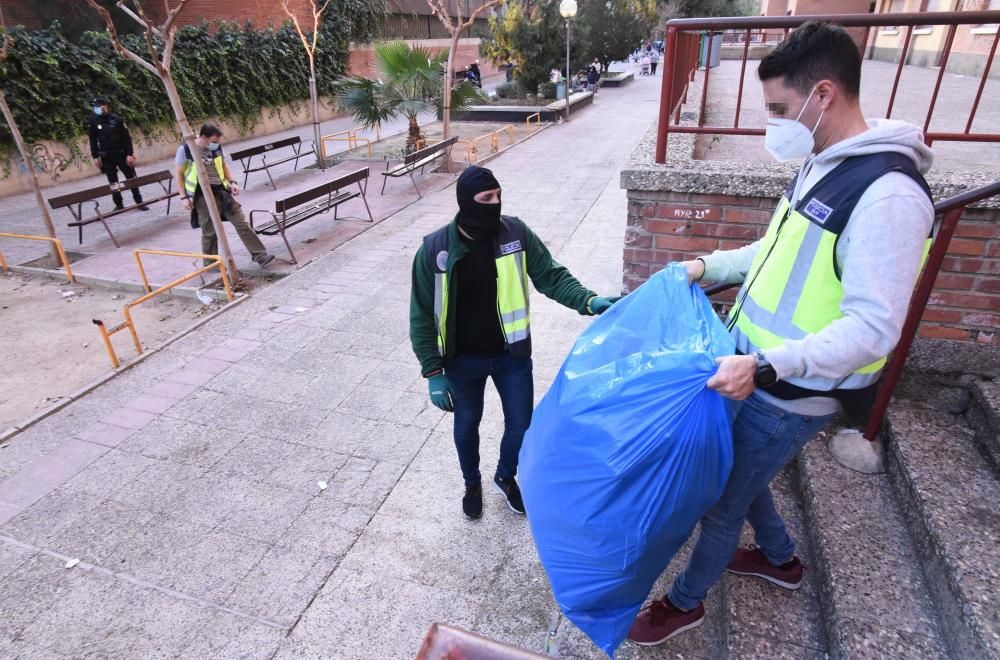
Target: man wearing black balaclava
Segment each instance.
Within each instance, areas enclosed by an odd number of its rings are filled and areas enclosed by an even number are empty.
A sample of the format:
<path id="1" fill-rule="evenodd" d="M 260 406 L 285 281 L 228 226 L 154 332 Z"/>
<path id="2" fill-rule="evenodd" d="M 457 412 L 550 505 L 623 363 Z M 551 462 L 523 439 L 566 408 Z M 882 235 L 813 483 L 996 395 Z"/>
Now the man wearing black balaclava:
<path id="1" fill-rule="evenodd" d="M 534 405 L 532 370 L 528 279 L 542 294 L 584 315 L 602 314 L 617 298 L 599 298 L 553 259 L 541 240 L 518 218 L 501 215 L 501 186 L 489 169 L 473 166 L 465 170 L 457 181 L 458 214 L 450 224 L 425 237 L 413 263 L 410 320 L 411 343 L 429 387 L 430 397 L 435 406 L 454 413 L 455 442 L 466 487 L 462 502 L 465 515 L 474 520 L 482 515 L 482 490 L 479 466 L 479 424 L 482 418 L 486 380 L 491 377 L 500 396 L 505 423 L 494 485 L 505 497 L 510 510 L 524 514 L 524 506 L 516 479 L 518 456 Z"/>

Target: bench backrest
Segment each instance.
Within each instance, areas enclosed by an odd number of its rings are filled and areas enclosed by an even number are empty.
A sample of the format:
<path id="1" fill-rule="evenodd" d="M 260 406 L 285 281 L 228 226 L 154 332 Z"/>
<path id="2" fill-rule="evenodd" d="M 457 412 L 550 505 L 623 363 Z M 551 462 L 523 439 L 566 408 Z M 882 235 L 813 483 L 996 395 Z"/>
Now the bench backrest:
<path id="1" fill-rule="evenodd" d="M 442 152 L 447 148 L 454 144 L 458 139 L 457 135 L 448 139 L 429 146 L 414 152 L 405 156 L 404 160 L 404 164 L 411 164 L 438 152 Z"/>
<path id="2" fill-rule="evenodd" d="M 109 195 L 114 192 L 128 190 L 147 185 L 172 179 L 173 175 L 170 171 L 165 170 L 158 172 L 126 180 L 115 184 L 107 184 L 55 197 L 49 198 L 48 202 L 53 209 L 74 205 Z"/>
<path id="3" fill-rule="evenodd" d="M 298 136 L 294 136 L 289 138 L 251 147 L 238 151 L 230 153 L 231 159 L 239 160 L 266 153 L 270 151 L 299 144 L 302 139 Z"/>
<path id="4" fill-rule="evenodd" d="M 288 212 L 299 206 L 324 196 L 335 194 L 340 189 L 369 178 L 369 167 L 364 167 L 333 180 L 310 189 L 295 194 L 289 197 L 275 201 L 275 212 L 280 213 Z"/>

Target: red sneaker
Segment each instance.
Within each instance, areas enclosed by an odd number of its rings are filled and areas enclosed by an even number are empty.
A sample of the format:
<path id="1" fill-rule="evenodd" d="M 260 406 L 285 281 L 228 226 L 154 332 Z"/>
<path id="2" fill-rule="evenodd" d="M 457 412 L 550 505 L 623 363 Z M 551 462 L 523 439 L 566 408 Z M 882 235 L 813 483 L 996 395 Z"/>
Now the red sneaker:
<path id="1" fill-rule="evenodd" d="M 788 562 L 780 566 L 776 566 L 770 563 L 759 548 L 752 546 L 748 549 L 738 549 L 732 560 L 727 567 L 728 572 L 741 575 L 747 575 L 759 577 L 778 586 L 791 590 L 796 590 L 800 588 L 802 582 L 805 566 L 798 557 L 794 557 Z"/>
<path id="2" fill-rule="evenodd" d="M 642 646 L 653 646 L 658 645 L 683 632 L 700 626 L 704 622 L 705 612 L 703 604 L 699 604 L 695 609 L 686 612 L 674 607 L 666 597 L 665 597 L 650 603 L 641 610 L 628 635 L 629 639 Z"/>

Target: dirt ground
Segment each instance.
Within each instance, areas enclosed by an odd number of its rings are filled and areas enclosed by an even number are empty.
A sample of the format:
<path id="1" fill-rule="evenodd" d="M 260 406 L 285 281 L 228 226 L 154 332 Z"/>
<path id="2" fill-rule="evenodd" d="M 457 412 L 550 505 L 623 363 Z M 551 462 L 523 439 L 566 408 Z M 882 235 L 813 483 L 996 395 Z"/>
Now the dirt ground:
<path id="1" fill-rule="evenodd" d="M 111 370 L 111 363 L 93 319 L 101 319 L 110 327 L 123 321 L 123 305 L 138 296 L 100 288 L 75 285 L 11 273 L 0 275 L 0 420 L 1 431 L 43 408 L 53 400 L 66 395 Z M 132 311 L 143 348 L 153 348 L 202 317 L 219 308 L 222 303 L 203 304 L 192 298 L 164 296 L 139 306 Z M 136 357 L 128 331 L 114 335 L 113 341 L 120 360 L 125 361 Z"/>

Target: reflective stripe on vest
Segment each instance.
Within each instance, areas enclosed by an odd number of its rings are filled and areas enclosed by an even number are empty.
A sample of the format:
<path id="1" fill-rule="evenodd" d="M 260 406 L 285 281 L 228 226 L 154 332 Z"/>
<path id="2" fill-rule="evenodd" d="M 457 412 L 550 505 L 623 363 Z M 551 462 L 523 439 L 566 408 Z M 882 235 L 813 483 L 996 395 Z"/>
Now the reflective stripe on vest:
<path id="1" fill-rule="evenodd" d="M 438 331 L 437 336 L 439 353 L 443 358 L 446 354 L 446 343 L 448 300 L 448 285 L 447 274 L 443 272 L 434 274 L 434 315 Z"/>
<path id="2" fill-rule="evenodd" d="M 742 290 L 737 298 L 742 303 L 731 312 L 738 316 L 733 335 L 738 349 L 749 356 L 758 350 L 778 347 L 787 340 L 798 340 L 819 331 L 844 314 L 839 310 L 844 288 L 831 267 L 837 236 L 810 221 L 797 211 L 789 211 L 788 198 L 782 198 L 745 281 L 754 283 L 748 295 Z M 811 378 L 807 380 L 790 378 L 791 383 L 816 390 L 857 389 L 874 383 L 886 361 L 884 357 L 842 379 L 836 380 Z"/>
<path id="3" fill-rule="evenodd" d="M 523 250 L 499 257 L 495 262 L 498 275 L 497 294 L 498 308 L 502 328 L 508 345 L 528 338 L 530 331 L 530 323 L 528 278 Z"/>
<path id="4" fill-rule="evenodd" d="M 822 182 L 816 186 L 825 201 L 817 203 L 812 191 L 803 197 L 814 204 L 812 212 L 808 202 L 791 209 L 788 191 L 780 200 L 730 315 L 736 322 L 733 333 L 737 348 L 745 354 L 780 346 L 787 340 L 799 340 L 816 333 L 843 316 L 840 306 L 844 293 L 836 258 L 837 241 L 856 202 L 869 183 L 888 171 L 903 171 L 916 179 L 915 168 L 901 167 L 897 158 L 877 155 L 866 162 L 859 159 L 848 164 L 841 179 Z M 789 378 L 790 383 L 813 390 L 860 389 L 876 382 L 887 360 L 884 356 L 841 379 Z M 922 254 L 925 260 L 932 240 L 928 237 Z M 844 198 L 838 198 L 838 186 L 843 182 Z"/>
<path id="5" fill-rule="evenodd" d="M 528 278 L 524 251 L 518 251 L 496 259 L 498 312 L 505 341 L 508 345 L 527 339 L 530 335 L 530 320 Z M 446 272 L 436 272 L 434 276 L 434 312 L 437 328 L 439 355 L 446 356 L 448 300 L 448 278 Z"/>
<path id="6" fill-rule="evenodd" d="M 189 161 L 186 168 L 184 181 L 185 185 L 185 189 L 188 195 L 194 196 L 198 186 L 198 182 L 197 169 L 194 165 L 194 163 Z M 214 165 L 219 177 L 220 181 L 226 182 L 226 177 L 224 173 L 223 160 L 221 155 L 213 158 Z"/>

